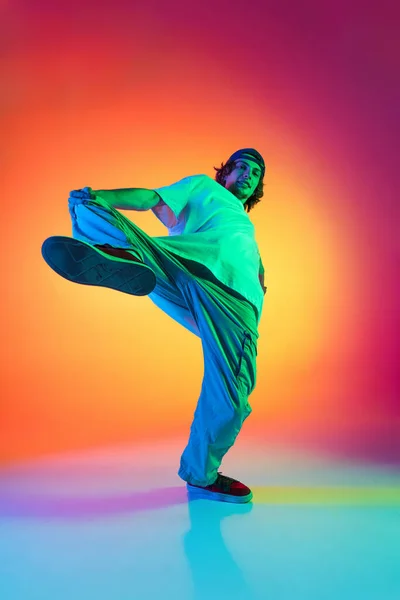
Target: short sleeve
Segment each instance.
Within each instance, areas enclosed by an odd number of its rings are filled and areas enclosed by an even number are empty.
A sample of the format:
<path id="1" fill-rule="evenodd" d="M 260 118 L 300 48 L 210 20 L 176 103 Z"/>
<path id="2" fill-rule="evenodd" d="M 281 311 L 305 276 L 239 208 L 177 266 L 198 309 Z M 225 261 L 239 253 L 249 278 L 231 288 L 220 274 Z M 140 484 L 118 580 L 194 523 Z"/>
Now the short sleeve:
<path id="1" fill-rule="evenodd" d="M 170 185 L 158 188 L 152 188 L 160 197 L 163 202 L 171 209 L 177 219 L 189 200 L 192 188 L 193 178 L 194 177 L 190 176 Z"/>

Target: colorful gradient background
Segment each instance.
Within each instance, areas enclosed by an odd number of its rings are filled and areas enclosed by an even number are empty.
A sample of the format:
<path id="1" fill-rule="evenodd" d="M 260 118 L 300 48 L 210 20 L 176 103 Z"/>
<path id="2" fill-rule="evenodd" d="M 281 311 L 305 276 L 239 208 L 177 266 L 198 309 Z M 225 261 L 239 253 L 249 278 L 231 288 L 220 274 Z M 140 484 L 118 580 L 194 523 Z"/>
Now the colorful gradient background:
<path id="1" fill-rule="evenodd" d="M 250 400 L 254 410 L 241 434 L 255 439 L 317 447 L 331 453 L 389 462 L 400 461 L 399 277 L 400 253 L 398 185 L 398 126 L 400 49 L 395 2 L 333 2 L 283 0 L 234 3 L 221 0 L 192 3 L 186 0 L 134 2 L 58 2 L 0 2 L 2 51 L 1 139 L 2 386 L 0 448 L 3 463 L 59 452 L 188 434 L 201 383 L 203 366 L 200 341 L 157 309 L 148 298 L 134 298 L 106 290 L 74 285 L 53 273 L 41 259 L 42 240 L 51 235 L 71 235 L 67 198 L 69 191 L 87 185 L 95 188 L 152 187 L 169 184 L 189 174 L 209 173 L 239 147 L 255 146 L 264 156 L 268 167 L 264 199 L 251 214 L 266 271 L 268 291 L 261 321 L 257 387 Z M 151 235 L 166 235 L 166 230 L 151 213 L 125 213 Z"/>

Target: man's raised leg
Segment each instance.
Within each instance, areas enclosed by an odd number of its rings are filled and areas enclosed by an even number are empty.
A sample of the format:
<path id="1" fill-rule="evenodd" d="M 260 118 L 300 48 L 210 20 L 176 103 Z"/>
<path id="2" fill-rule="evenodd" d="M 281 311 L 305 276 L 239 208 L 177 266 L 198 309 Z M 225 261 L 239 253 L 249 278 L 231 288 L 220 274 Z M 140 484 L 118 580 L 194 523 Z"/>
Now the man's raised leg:
<path id="1" fill-rule="evenodd" d="M 124 217 L 108 206 L 91 198 L 89 194 L 81 193 L 81 197 L 69 198 L 69 208 L 72 221 L 73 237 L 59 236 L 53 236 L 45 240 L 42 246 L 42 255 L 47 264 L 56 272 L 63 277 L 73 282 L 88 285 L 107 287 L 129 294 L 141 296 L 151 293 L 156 285 L 156 277 L 152 269 L 142 261 L 140 252 L 128 242 L 126 235 L 120 226 L 123 221 Z"/>

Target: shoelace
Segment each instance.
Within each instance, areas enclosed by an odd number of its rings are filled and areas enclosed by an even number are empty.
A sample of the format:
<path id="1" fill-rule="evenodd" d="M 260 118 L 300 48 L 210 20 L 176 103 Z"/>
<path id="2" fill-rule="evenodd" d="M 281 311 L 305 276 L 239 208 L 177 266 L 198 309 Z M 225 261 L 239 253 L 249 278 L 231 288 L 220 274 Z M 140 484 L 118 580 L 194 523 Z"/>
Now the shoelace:
<path id="1" fill-rule="evenodd" d="M 218 472 L 217 481 L 213 484 L 219 486 L 220 486 L 224 492 L 229 492 L 231 487 L 231 485 L 235 480 L 229 477 L 222 475 L 222 473 Z"/>

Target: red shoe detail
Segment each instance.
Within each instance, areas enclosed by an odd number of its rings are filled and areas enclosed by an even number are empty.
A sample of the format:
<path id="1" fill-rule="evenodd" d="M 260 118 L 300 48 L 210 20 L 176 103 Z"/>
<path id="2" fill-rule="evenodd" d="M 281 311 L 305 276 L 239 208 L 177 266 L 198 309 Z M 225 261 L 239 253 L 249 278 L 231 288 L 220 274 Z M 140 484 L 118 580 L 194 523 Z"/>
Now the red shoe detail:
<path id="1" fill-rule="evenodd" d="M 201 489 L 218 494 L 228 495 L 235 497 L 242 497 L 247 496 L 251 494 L 251 490 L 245 485 L 241 482 L 218 473 L 216 481 L 212 484 L 208 486 L 200 486 L 189 484 L 188 485 L 192 487 Z"/>
<path id="2" fill-rule="evenodd" d="M 134 256 L 128 251 L 126 249 L 114 247 L 109 245 L 94 245 L 94 247 L 111 256 L 115 256 L 115 257 L 136 262 L 144 262 Z"/>

